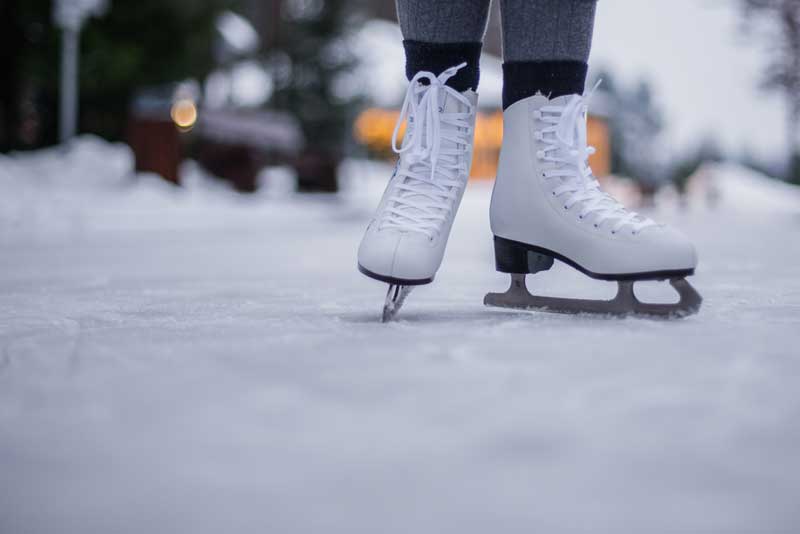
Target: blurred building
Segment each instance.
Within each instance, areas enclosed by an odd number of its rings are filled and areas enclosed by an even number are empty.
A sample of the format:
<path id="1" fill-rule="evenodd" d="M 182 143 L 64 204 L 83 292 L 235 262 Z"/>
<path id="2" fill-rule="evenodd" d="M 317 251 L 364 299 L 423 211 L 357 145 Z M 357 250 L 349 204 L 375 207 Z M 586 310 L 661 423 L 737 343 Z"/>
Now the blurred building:
<path id="1" fill-rule="evenodd" d="M 397 24 L 395 0 L 372 0 L 356 4 L 366 11 L 368 21 L 354 32 L 353 48 L 361 64 L 351 76 L 351 84 L 365 90 L 368 107 L 359 113 L 353 125 L 353 138 L 372 157 L 391 159 L 395 157 L 391 150 L 391 137 L 405 92 L 404 59 L 401 34 Z M 481 66 L 480 109 L 476 124 L 474 159 L 471 174 L 473 178 L 494 178 L 502 139 L 502 85 L 501 36 L 499 3 L 494 1 L 486 36 Z M 282 21 L 286 4 L 280 0 L 244 0 L 243 12 L 258 33 L 261 50 L 268 50 L 281 42 Z M 589 141 L 598 151 L 591 158 L 592 168 L 597 176 L 606 177 L 611 170 L 610 134 L 603 107 L 594 104 L 603 98 L 594 100 L 589 120 Z M 250 165 L 248 171 L 226 171 L 226 174 L 255 174 Z M 236 153 L 246 153 L 240 146 Z"/>
<path id="2" fill-rule="evenodd" d="M 280 0 L 243 0 L 241 21 L 231 19 L 229 25 L 216 24 L 220 33 L 216 50 L 218 65 L 202 84 L 202 93 L 186 98 L 171 97 L 161 102 L 158 113 L 142 112 L 142 106 L 134 106 L 134 120 L 129 139 L 137 155 L 137 167 L 156 172 L 177 182 L 177 163 L 184 154 L 194 157 L 214 174 L 231 181 L 238 190 L 254 190 L 262 165 L 289 164 L 300 170 L 304 162 L 314 161 L 298 152 L 305 143 L 298 122 L 292 114 L 270 111 L 269 90 L 256 101 L 246 103 L 235 96 L 240 92 L 251 95 L 272 84 L 274 74 L 252 58 L 269 52 L 287 38 L 283 22 L 286 3 Z M 394 0 L 378 0 L 360 3 L 369 16 L 363 26 L 354 28 L 351 45 L 360 65 L 342 83 L 364 92 L 366 107 L 357 114 L 352 127 L 354 141 L 349 155 L 393 159 L 391 137 L 406 90 L 402 36 L 397 24 Z M 471 176 L 478 179 L 494 178 L 502 140 L 502 63 L 500 59 L 500 29 L 498 8 L 495 4 L 492 12 L 481 64 L 480 108 L 476 125 L 474 157 Z M 594 100 L 589 121 L 589 141 L 597 150 L 590 160 L 595 174 L 601 177 L 610 174 L 611 162 L 609 127 L 599 98 Z M 213 95 L 216 86 L 224 88 L 228 95 L 221 99 Z M 192 142 L 177 143 L 178 132 L 193 132 L 183 138 Z M 198 108 L 192 107 L 195 99 L 203 101 Z M 154 122 L 154 116 L 161 117 L 161 123 Z M 313 169 L 311 175 L 321 174 Z"/>
<path id="3" fill-rule="evenodd" d="M 479 112 L 476 120 L 474 153 L 471 174 L 471 178 L 481 179 L 494 178 L 496 174 L 500 148 L 502 143 L 502 110 Z M 399 109 L 369 108 L 360 114 L 354 125 L 355 138 L 367 148 L 372 155 L 388 159 L 395 157 L 391 150 L 391 139 L 394 127 L 399 114 Z M 588 140 L 590 145 L 595 147 L 596 153 L 590 157 L 590 161 L 594 174 L 600 178 L 610 175 L 611 167 L 610 138 L 608 125 L 605 117 L 599 114 L 592 114 L 588 120 Z"/>

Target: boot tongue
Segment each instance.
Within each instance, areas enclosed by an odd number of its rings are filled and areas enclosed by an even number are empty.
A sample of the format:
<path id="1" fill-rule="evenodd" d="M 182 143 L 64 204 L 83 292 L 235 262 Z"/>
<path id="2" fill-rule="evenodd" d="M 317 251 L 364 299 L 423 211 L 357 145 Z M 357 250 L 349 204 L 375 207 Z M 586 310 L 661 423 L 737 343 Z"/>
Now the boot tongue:
<path id="1" fill-rule="evenodd" d="M 438 96 L 438 109 L 434 111 L 438 114 L 437 118 L 441 118 L 442 113 L 457 113 L 461 111 L 464 105 L 446 91 L 442 89 L 438 89 L 440 92 Z M 456 128 L 451 125 L 440 122 L 439 127 L 440 135 L 439 144 L 440 154 L 442 150 L 447 151 L 457 148 L 457 143 L 447 139 L 442 138 L 441 133 L 447 131 L 451 131 Z M 424 144 L 429 153 L 425 158 L 424 166 L 435 163 L 430 159 L 434 156 L 432 152 L 436 140 L 427 137 L 428 132 L 424 131 Z M 415 171 L 421 166 L 419 162 L 415 162 L 410 164 Z M 420 117 L 415 117 L 416 126 L 420 126 Z M 437 164 L 443 161 L 440 155 Z M 421 126 L 425 130 L 427 130 L 426 126 Z M 430 173 L 430 166 L 427 171 Z"/>
<path id="2" fill-rule="evenodd" d="M 575 178 L 562 178 L 562 180 L 577 180 L 586 184 L 586 179 L 583 175 L 583 171 L 588 164 L 584 153 L 587 147 L 587 118 L 586 107 L 582 98 L 577 95 L 568 95 L 553 99 L 552 103 L 563 108 L 559 122 L 556 127 L 555 137 L 563 144 L 552 154 L 563 160 L 555 164 L 559 168 L 569 167 L 575 169 Z"/>
<path id="3" fill-rule="evenodd" d="M 423 161 L 414 161 L 416 157 L 414 154 L 408 154 L 402 158 L 412 160 L 405 168 L 417 174 L 425 176 L 425 180 L 419 180 L 406 176 L 403 183 L 414 184 L 416 189 L 434 194 L 440 194 L 445 191 L 433 184 L 430 179 L 431 167 L 430 154 Z M 432 88 L 431 90 L 439 90 L 439 108 L 436 113 L 453 113 L 462 112 L 464 105 L 450 95 L 443 89 Z M 430 203 L 431 199 L 427 196 L 408 191 L 404 193 L 402 198 L 411 202 Z M 447 151 L 457 148 L 457 143 L 446 139 L 440 139 L 440 151 Z M 426 127 L 420 124 L 421 117 L 415 117 L 410 121 L 406 133 L 407 137 L 410 128 Z M 424 213 L 420 209 L 410 206 L 404 207 L 404 212 L 415 216 Z M 434 140 L 425 137 L 425 146 L 428 150 L 432 147 Z M 440 131 L 450 130 L 456 127 L 446 124 L 441 124 Z M 438 165 L 444 164 L 440 155 Z M 434 174 L 433 181 L 438 179 Z M 421 134 L 428 135 L 423 130 Z"/>
<path id="4" fill-rule="evenodd" d="M 557 105 L 565 107 L 555 133 L 560 141 L 566 145 L 557 151 L 557 155 L 566 160 L 571 160 L 571 163 L 561 162 L 557 164 L 560 168 L 567 166 L 576 168 L 576 175 L 575 180 L 579 180 L 585 188 L 597 189 L 595 179 L 591 174 L 587 177 L 583 176 L 582 171 L 588 163 L 582 155 L 571 155 L 571 150 L 583 151 L 587 145 L 587 108 L 585 104 L 585 97 L 580 97 L 576 95 L 557 97 L 552 102 Z M 605 197 L 600 204 L 612 210 L 617 206 L 622 207 L 617 201 L 610 197 Z M 634 221 L 646 220 L 644 216 L 638 215 Z M 572 178 L 561 178 L 566 181 Z M 598 195 L 602 193 L 598 188 Z"/>
<path id="5" fill-rule="evenodd" d="M 576 97 L 572 97 L 566 104 L 562 113 L 560 121 L 557 128 L 557 135 L 561 141 L 570 146 L 574 146 L 576 142 L 576 130 L 580 127 L 578 123 L 579 118 L 578 115 L 580 111 L 580 99 Z"/>

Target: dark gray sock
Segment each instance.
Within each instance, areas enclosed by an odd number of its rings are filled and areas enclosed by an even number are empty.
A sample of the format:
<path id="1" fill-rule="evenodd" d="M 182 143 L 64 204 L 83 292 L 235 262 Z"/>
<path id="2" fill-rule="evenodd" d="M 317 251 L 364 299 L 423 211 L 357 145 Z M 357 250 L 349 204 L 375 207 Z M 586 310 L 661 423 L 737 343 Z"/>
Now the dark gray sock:
<path id="1" fill-rule="evenodd" d="M 503 108 L 505 109 L 516 102 L 540 92 L 552 98 L 570 94 L 579 94 L 584 91 L 596 9 L 596 0 L 501 0 L 504 63 Z"/>
<path id="2" fill-rule="evenodd" d="M 488 19 L 490 0 L 396 0 L 397 12 L 404 39 L 432 43 L 447 43 L 482 42 L 486 29 Z"/>
<path id="3" fill-rule="evenodd" d="M 501 0 L 504 64 L 504 108 L 539 91 L 552 97 L 583 92 L 594 24 L 596 0 Z M 407 73 L 409 78 L 422 69 L 436 73 L 465 60 L 469 65 L 459 73 L 457 81 L 460 88 L 477 86 L 478 64 L 474 58 L 485 33 L 491 0 L 397 0 L 398 17 L 405 41 L 407 57 Z"/>
<path id="4" fill-rule="evenodd" d="M 479 78 L 479 62 L 482 43 L 488 20 L 490 0 L 397 0 L 397 12 L 403 35 L 406 55 L 406 73 L 409 80 L 419 71 L 428 71 L 438 75 L 446 69 L 464 63 L 468 64 L 448 81 L 448 85 L 462 91 L 469 89 L 477 90 Z"/>
<path id="5" fill-rule="evenodd" d="M 501 7 L 503 38 L 503 56 L 505 62 L 567 60 L 587 62 L 589 56 L 593 31 L 596 6 L 596 0 L 501 0 Z"/>

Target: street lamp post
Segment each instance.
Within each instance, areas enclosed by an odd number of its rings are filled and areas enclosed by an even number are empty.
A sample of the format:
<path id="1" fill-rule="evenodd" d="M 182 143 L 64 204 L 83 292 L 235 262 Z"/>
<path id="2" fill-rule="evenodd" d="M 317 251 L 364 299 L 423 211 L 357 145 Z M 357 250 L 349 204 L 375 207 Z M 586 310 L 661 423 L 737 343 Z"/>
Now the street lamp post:
<path id="1" fill-rule="evenodd" d="M 108 0 L 55 0 L 54 5 L 54 19 L 56 23 L 62 30 L 61 84 L 60 91 L 60 116 L 59 131 L 61 143 L 65 143 L 75 135 L 77 127 L 78 103 L 78 68 L 80 31 L 86 19 L 92 16 L 97 16 L 104 13 L 108 4 Z"/>

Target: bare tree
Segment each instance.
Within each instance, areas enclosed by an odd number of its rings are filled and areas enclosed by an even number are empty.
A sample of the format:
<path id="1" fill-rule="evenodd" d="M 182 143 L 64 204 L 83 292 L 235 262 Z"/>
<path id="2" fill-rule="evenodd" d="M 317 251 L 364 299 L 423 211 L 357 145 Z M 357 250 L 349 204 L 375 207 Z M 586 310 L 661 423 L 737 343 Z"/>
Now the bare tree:
<path id="1" fill-rule="evenodd" d="M 741 0 L 744 11 L 745 21 L 750 24 L 759 19 L 766 20 L 770 25 L 770 51 L 771 61 L 765 72 L 764 88 L 780 91 L 786 98 L 788 113 L 787 117 L 789 133 L 789 137 L 792 141 L 793 157 L 800 155 L 800 0 Z"/>

